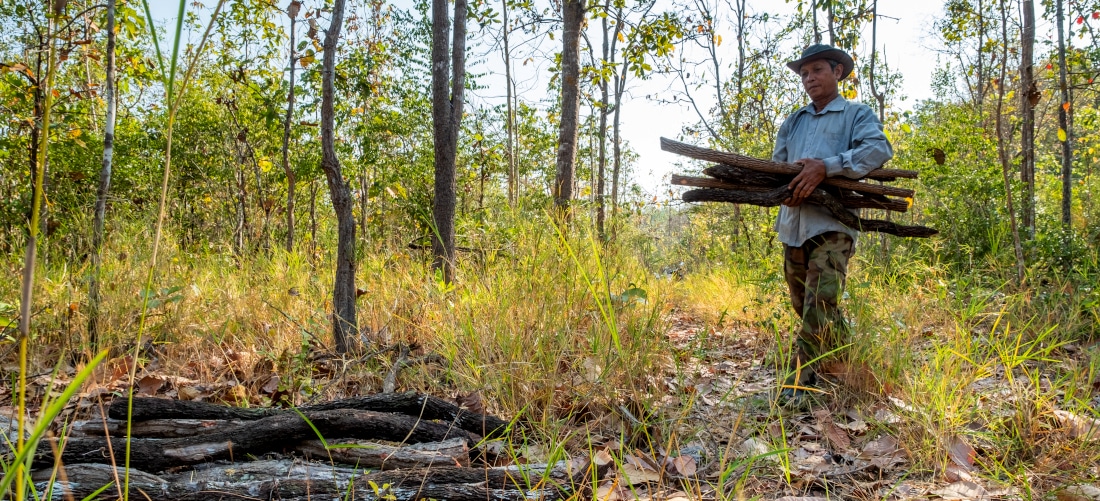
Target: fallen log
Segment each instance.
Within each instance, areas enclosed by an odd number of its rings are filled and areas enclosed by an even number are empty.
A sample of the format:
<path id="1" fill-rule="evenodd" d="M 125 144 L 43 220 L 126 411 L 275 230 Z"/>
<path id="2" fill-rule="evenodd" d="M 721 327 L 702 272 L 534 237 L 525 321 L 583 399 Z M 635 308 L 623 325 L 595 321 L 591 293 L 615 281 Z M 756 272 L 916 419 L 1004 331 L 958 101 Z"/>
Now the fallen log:
<path id="1" fill-rule="evenodd" d="M 140 465 L 148 471 L 161 471 L 169 468 L 195 464 L 213 460 L 256 455 L 293 447 L 299 442 L 316 439 L 319 435 L 328 439 L 350 438 L 383 440 L 404 443 L 440 442 L 452 438 L 460 438 L 470 445 L 478 443 L 482 437 L 449 425 L 420 419 L 410 416 L 358 410 L 339 409 L 298 413 L 283 413 L 194 436 L 167 439 L 135 438 L 130 440 L 131 464 Z M 62 464 L 95 463 L 120 464 L 126 447 L 125 437 L 79 437 L 75 436 L 55 445 L 62 449 Z M 43 466 L 54 463 L 51 443 L 43 442 L 36 455 L 34 465 Z M 107 440 L 115 455 L 108 454 Z"/>
<path id="2" fill-rule="evenodd" d="M 451 422 L 459 428 L 486 437 L 501 436 L 510 423 L 494 416 L 472 412 L 440 398 L 411 392 L 399 393 L 385 393 L 338 400 L 299 408 L 303 413 L 342 409 L 348 409 L 379 412 L 394 412 L 423 419 Z M 274 408 L 238 408 L 204 402 L 175 400 L 147 397 L 134 397 L 132 420 L 139 421 L 154 419 L 194 419 L 253 420 L 286 413 L 295 414 L 293 410 Z M 115 399 L 108 410 L 109 417 L 121 420 L 127 420 L 127 399 Z"/>
<path id="3" fill-rule="evenodd" d="M 929 237 L 938 233 L 938 230 L 921 226 L 905 226 L 889 221 L 862 219 L 848 211 L 837 198 L 817 188 L 806 200 L 825 206 L 842 224 L 858 231 L 880 232 L 905 237 Z M 791 195 L 786 185 L 769 191 L 757 192 L 707 188 L 687 191 L 682 196 L 683 200 L 689 202 L 716 201 L 734 203 L 744 203 L 768 207 L 778 206 Z"/>
<path id="4" fill-rule="evenodd" d="M 759 193 L 766 193 L 776 189 L 772 187 L 734 184 L 719 179 L 685 176 L 673 174 L 671 178 L 671 184 L 685 186 L 741 191 Z M 856 209 L 867 208 L 889 210 L 899 212 L 907 212 L 909 205 L 908 201 L 901 200 L 895 200 L 884 197 L 880 199 L 867 196 L 842 196 L 838 199 L 844 207 Z"/>
<path id="5" fill-rule="evenodd" d="M 484 500 L 515 501 L 538 499 L 555 500 L 569 497 L 606 473 L 608 465 L 598 466 L 587 461 L 561 462 L 551 465 L 527 465 L 498 468 L 436 468 L 370 473 L 364 473 L 361 469 L 337 467 L 320 463 L 304 463 L 292 460 L 267 460 L 240 464 L 218 465 L 172 474 L 157 476 L 134 469 L 130 469 L 130 488 L 143 495 L 139 498 L 163 500 L 286 499 L 309 499 L 412 500 L 429 498 L 459 501 L 480 501 Z M 79 464 L 66 466 L 65 481 L 53 476 L 51 470 L 40 470 L 31 474 L 39 493 L 51 492 L 45 499 L 62 500 L 66 495 L 80 499 L 86 498 L 105 485 L 112 485 L 99 495 L 99 499 L 117 499 L 120 490 L 113 483 L 124 476 L 124 470 L 107 465 Z"/>
<path id="6" fill-rule="evenodd" d="M 208 433 L 216 429 L 237 426 L 245 422 L 240 420 L 196 419 L 154 419 L 143 421 L 132 421 L 129 434 L 133 437 L 156 438 L 176 438 L 192 436 Z M 72 436 L 91 436 L 100 437 L 108 435 L 117 436 L 123 436 L 127 433 L 126 421 L 108 418 L 96 420 L 75 421 L 69 430 Z"/>
<path id="7" fill-rule="evenodd" d="M 463 439 L 450 439 L 442 442 L 415 444 L 400 447 L 358 440 L 342 439 L 339 440 L 328 440 L 324 443 L 318 440 L 305 441 L 295 446 L 294 450 L 304 454 L 306 458 L 311 458 L 326 462 L 331 462 L 384 470 L 431 467 L 436 466 L 470 466 L 470 449 Z"/>
<path id="8" fill-rule="evenodd" d="M 423 443 L 398 446 L 353 439 L 327 439 L 328 449 L 320 440 L 308 440 L 292 445 L 292 449 L 310 458 L 339 463 L 386 470 L 391 469 L 425 467 L 436 465 L 451 466 L 470 466 L 470 449 L 465 439 L 454 438 L 439 442 Z M 241 425 L 243 421 L 183 419 L 156 419 L 131 423 L 131 438 L 176 438 L 200 435 Z M 70 437 L 83 437 L 126 436 L 126 422 L 121 420 L 109 419 L 75 422 L 70 429 Z"/>
<path id="9" fill-rule="evenodd" d="M 660 141 L 662 150 L 700 160 L 708 161 L 742 167 L 761 172 L 790 175 L 796 175 L 801 171 L 801 167 L 795 164 L 775 162 L 755 158 L 733 153 L 719 151 L 700 147 L 662 137 Z M 910 170 L 879 168 L 867 174 L 863 179 L 870 179 L 890 181 L 900 178 L 918 178 L 918 172 Z"/>

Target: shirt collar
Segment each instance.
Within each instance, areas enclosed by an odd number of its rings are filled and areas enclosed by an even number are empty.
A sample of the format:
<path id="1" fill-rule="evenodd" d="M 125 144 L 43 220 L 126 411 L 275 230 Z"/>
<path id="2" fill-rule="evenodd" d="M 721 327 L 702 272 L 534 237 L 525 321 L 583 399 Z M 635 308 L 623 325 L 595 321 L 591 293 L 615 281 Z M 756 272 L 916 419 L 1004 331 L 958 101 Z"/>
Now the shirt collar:
<path id="1" fill-rule="evenodd" d="M 848 102 L 843 96 L 838 95 L 837 97 L 828 103 L 820 113 L 816 113 L 813 103 L 811 102 L 799 110 L 807 112 L 812 115 L 817 114 L 824 114 L 831 111 L 844 111 Z"/>

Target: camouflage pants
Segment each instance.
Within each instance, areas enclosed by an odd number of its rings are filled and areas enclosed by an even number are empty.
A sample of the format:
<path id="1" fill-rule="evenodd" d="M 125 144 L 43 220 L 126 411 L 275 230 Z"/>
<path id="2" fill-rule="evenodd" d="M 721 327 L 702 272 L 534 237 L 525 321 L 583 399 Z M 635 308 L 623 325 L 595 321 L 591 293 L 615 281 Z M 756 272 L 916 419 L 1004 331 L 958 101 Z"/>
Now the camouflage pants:
<path id="1" fill-rule="evenodd" d="M 797 358 L 792 361 L 792 370 L 798 367 L 803 368 L 797 382 L 792 379 L 789 383 L 807 381 L 811 371 L 806 369 L 809 362 L 848 343 L 850 335 L 849 327 L 838 307 L 838 300 L 842 292 L 847 271 L 848 262 L 854 251 L 854 243 L 852 237 L 842 232 L 827 232 L 809 239 L 800 247 L 784 246 L 784 269 L 793 308 L 802 320 L 802 325 L 797 338 Z"/>

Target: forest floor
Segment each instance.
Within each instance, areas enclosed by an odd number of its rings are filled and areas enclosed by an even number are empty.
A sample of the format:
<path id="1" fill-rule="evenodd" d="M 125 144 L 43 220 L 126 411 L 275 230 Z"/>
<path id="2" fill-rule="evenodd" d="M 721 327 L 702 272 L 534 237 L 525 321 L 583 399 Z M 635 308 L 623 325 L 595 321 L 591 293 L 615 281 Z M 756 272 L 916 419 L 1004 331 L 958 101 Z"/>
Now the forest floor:
<path id="1" fill-rule="evenodd" d="M 880 382 L 868 368 L 850 369 L 842 364 L 827 366 L 815 397 L 794 409 L 776 400 L 775 339 L 771 334 L 752 329 L 731 328 L 719 333 L 687 314 L 672 313 L 669 342 L 688 356 L 665 380 L 669 395 L 678 395 L 687 405 L 673 433 L 690 442 L 687 451 L 704 450 L 697 481 L 646 493 L 655 499 L 684 498 L 820 500 L 825 499 L 975 499 L 1025 499 L 1057 497 L 1060 501 L 1094 501 L 1100 499 L 1100 488 L 1086 479 L 1100 477 L 1100 467 L 1089 460 L 1080 464 L 1076 458 L 1088 457 L 1100 435 L 1100 421 L 1049 408 L 1044 400 L 1022 398 L 1010 372 L 1002 368 L 972 382 L 968 387 L 982 399 L 1032 402 L 1033 430 L 1019 430 L 1034 439 L 1018 457 L 995 457 L 1004 453 L 996 442 L 997 425 L 978 416 L 963 427 L 968 433 L 948 433 L 934 438 L 925 427 L 937 408 L 917 408 L 905 401 L 901 389 Z M 1084 363 L 1098 347 L 1096 342 L 1083 346 L 1066 345 L 1060 354 Z M 1048 392 L 1056 371 L 1030 364 L 1043 373 L 1035 378 L 1046 383 Z M 1028 462 L 1015 473 L 1002 471 L 1014 459 Z M 612 497 L 633 498 L 625 490 Z M 1093 411 L 1100 407 L 1100 399 L 1093 398 Z"/>

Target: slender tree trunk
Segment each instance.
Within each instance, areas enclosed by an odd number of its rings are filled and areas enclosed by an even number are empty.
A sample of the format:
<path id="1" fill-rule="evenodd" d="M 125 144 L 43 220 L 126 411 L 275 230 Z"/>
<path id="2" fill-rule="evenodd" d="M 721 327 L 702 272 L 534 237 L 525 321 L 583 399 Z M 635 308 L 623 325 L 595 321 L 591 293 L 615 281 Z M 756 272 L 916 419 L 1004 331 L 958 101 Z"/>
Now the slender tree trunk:
<path id="1" fill-rule="evenodd" d="M 352 211 L 352 197 L 334 148 L 334 85 L 336 49 L 343 21 L 345 0 L 335 0 L 332 11 L 330 25 L 326 33 L 323 47 L 322 70 L 321 132 L 322 140 L 322 168 L 326 175 L 332 204 L 337 217 L 338 240 L 335 276 L 333 291 L 333 328 L 336 351 L 343 354 L 358 343 L 358 331 L 356 314 L 355 259 L 355 223 Z"/>
<path id="2" fill-rule="evenodd" d="M 301 3 L 297 0 L 292 0 L 287 10 L 290 21 L 289 88 L 287 100 L 287 109 L 284 122 L 284 128 L 282 148 L 282 162 L 287 181 L 286 232 L 286 252 L 293 252 L 295 237 L 295 199 L 296 177 L 289 161 L 289 145 L 295 98 L 295 67 L 296 63 L 295 50 L 295 27 L 296 19 Z"/>
<path id="3" fill-rule="evenodd" d="M 463 111 L 463 96 L 465 73 L 466 0 L 456 0 L 454 15 L 455 28 L 448 55 L 448 40 L 450 33 L 450 23 L 447 0 L 432 0 L 433 29 L 432 58 L 433 122 L 434 131 L 435 179 L 433 207 L 433 218 L 435 229 L 432 242 L 434 258 L 433 267 L 442 271 L 444 279 L 447 283 L 453 282 L 455 260 L 454 223 L 456 204 L 456 173 L 457 139 Z"/>
<path id="4" fill-rule="evenodd" d="M 316 200 L 317 196 L 318 188 L 316 181 L 314 180 L 310 182 L 310 209 L 309 213 L 310 219 L 310 226 L 311 246 L 316 248 L 317 236 Z"/>
<path id="5" fill-rule="evenodd" d="M 876 81 L 877 45 L 877 10 L 878 0 L 874 0 L 872 8 L 872 51 L 870 71 L 870 85 L 871 93 L 877 104 L 878 112 L 880 123 L 885 123 L 884 113 L 885 109 L 885 97 L 883 93 L 878 92 Z M 885 232 L 879 235 L 880 243 L 880 247 L 883 258 L 889 253 L 889 241 Z M 885 217 L 887 221 L 891 220 L 891 215 L 890 211 L 886 211 Z"/>
<path id="6" fill-rule="evenodd" d="M 1072 101 L 1067 82 L 1067 71 L 1066 48 L 1064 32 L 1065 19 L 1064 14 L 1064 0 L 1056 0 L 1058 43 L 1059 73 L 1059 84 L 1062 103 L 1059 107 L 1059 125 L 1064 134 L 1062 145 L 1061 173 L 1062 177 L 1062 195 L 1061 206 L 1062 210 L 1063 244 L 1067 268 L 1071 267 L 1073 254 L 1071 249 L 1072 239 L 1071 213 L 1072 201 L 1072 148 L 1073 132 L 1071 124 Z"/>
<path id="7" fill-rule="evenodd" d="M 509 36 L 510 32 L 508 0 L 502 0 L 502 9 L 503 25 L 502 32 L 506 82 L 506 108 L 507 112 L 506 125 L 506 151 L 508 166 L 508 198 L 510 206 L 514 207 L 516 203 L 518 194 L 518 179 L 514 151 L 514 121 L 513 98 L 513 85 L 511 71 L 511 57 Z"/>
<path id="8" fill-rule="evenodd" d="M 613 165 L 611 194 L 612 216 L 613 226 L 615 223 L 615 219 L 618 213 L 619 191 L 621 172 L 621 165 L 622 157 L 620 132 L 621 132 L 620 122 L 622 102 L 622 97 L 625 86 L 627 68 L 624 64 L 620 74 L 616 81 L 615 88 L 614 111 L 612 127 L 612 143 Z"/>
<path id="9" fill-rule="evenodd" d="M 562 0 L 563 16 L 563 48 L 561 62 L 561 81 L 562 91 L 561 114 L 556 164 L 556 176 L 553 189 L 555 203 L 561 215 L 568 218 L 570 204 L 574 197 L 573 190 L 578 130 L 579 86 L 579 52 L 580 30 L 584 15 L 584 4 L 582 0 Z"/>
<path id="10" fill-rule="evenodd" d="M 607 163 L 606 140 L 609 105 L 609 78 L 600 78 L 600 85 L 601 96 L 599 114 L 599 129 L 596 135 L 598 142 L 598 166 L 596 174 L 596 188 L 595 192 L 597 213 L 596 218 L 597 232 L 602 241 L 606 239 L 605 222 L 605 205 L 604 201 L 605 185 L 605 172 Z M 609 57 L 609 50 L 614 51 L 610 46 L 609 20 L 606 14 L 610 7 L 610 0 L 605 0 L 604 5 L 604 15 L 602 19 L 602 63 L 607 64 Z"/>
<path id="11" fill-rule="evenodd" d="M 737 48 L 738 52 L 737 75 L 734 116 L 732 123 L 732 130 L 735 143 L 740 150 L 741 143 L 740 138 L 742 128 L 741 124 L 742 120 L 744 98 L 742 94 L 745 68 L 745 42 L 744 37 L 746 13 L 746 0 L 739 0 L 735 3 L 736 9 L 734 14 L 737 20 Z M 738 246 L 740 239 L 740 227 L 742 223 L 742 215 L 741 204 L 733 204 L 733 217 L 731 237 L 733 249 Z"/>
<path id="12" fill-rule="evenodd" d="M 1035 154 L 1034 145 L 1035 137 L 1034 108 L 1040 97 L 1033 75 L 1033 52 L 1035 28 L 1033 0 L 1022 0 L 1023 24 L 1021 34 L 1020 89 L 1020 108 L 1022 116 L 1021 137 L 1021 149 L 1022 155 L 1020 173 L 1024 183 L 1023 210 L 1023 223 L 1028 241 L 1034 239 L 1035 233 Z"/>
<path id="13" fill-rule="evenodd" d="M 1009 41 L 1007 31 L 1007 15 L 1005 5 L 1005 0 L 1000 0 L 1000 6 L 1002 37 L 1001 68 L 998 89 L 998 99 L 995 120 L 997 136 L 998 155 L 1002 166 L 1003 179 L 1006 196 L 1006 209 L 1009 215 L 1016 260 L 1017 284 L 1022 283 L 1024 278 L 1025 264 L 1021 241 L 1013 201 L 1013 192 L 1011 184 L 1011 171 L 1005 135 L 1002 112 L 1004 97 L 1004 90 L 1007 85 L 1006 81 L 1007 63 L 1007 48 Z"/>
<path id="14" fill-rule="evenodd" d="M 816 0 L 811 0 L 811 7 L 812 19 L 814 44 L 820 44 L 822 40 L 821 33 L 819 26 L 817 12 L 818 8 L 817 5 Z"/>
<path id="15" fill-rule="evenodd" d="M 983 0 L 978 0 L 978 9 L 977 13 L 978 19 L 978 31 L 977 36 L 978 40 L 977 59 L 977 90 L 975 102 L 976 108 L 980 116 L 984 115 L 983 108 L 986 84 L 987 79 L 984 72 L 983 63 L 983 53 L 985 29 L 985 21 Z M 875 6 L 877 14 L 877 0 Z"/>
<path id="16" fill-rule="evenodd" d="M 237 200 L 237 227 L 235 243 L 235 252 L 238 257 L 243 256 L 245 251 L 246 235 L 249 230 L 249 226 L 247 214 L 247 200 L 246 183 L 247 177 L 244 171 L 243 165 L 238 162 L 238 171 L 236 176 Z"/>
<path id="17" fill-rule="evenodd" d="M 830 45 L 836 46 L 835 24 L 834 7 L 832 1 L 827 4 L 828 27 L 830 39 Z"/>
<path id="18" fill-rule="evenodd" d="M 115 80 L 115 53 L 116 45 L 115 22 L 116 0 L 107 0 L 107 31 L 105 93 L 106 110 L 103 153 L 94 215 L 91 256 L 93 271 L 89 286 L 89 317 L 88 324 L 89 340 L 94 352 L 99 340 L 99 322 L 101 255 L 104 238 L 106 203 L 111 181 L 116 111 Z"/>

